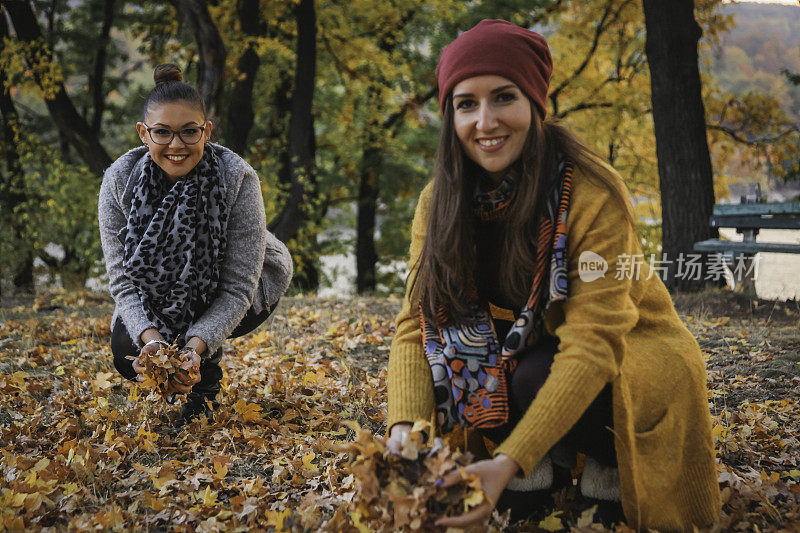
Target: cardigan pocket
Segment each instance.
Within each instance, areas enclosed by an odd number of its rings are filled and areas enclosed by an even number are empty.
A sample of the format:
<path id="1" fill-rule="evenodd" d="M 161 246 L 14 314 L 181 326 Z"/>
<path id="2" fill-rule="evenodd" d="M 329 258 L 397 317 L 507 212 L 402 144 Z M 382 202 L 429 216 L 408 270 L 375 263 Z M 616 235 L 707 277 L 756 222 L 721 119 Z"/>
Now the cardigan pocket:
<path id="1" fill-rule="evenodd" d="M 676 428 L 680 421 L 678 414 L 672 406 L 668 406 L 663 416 L 648 430 L 634 433 L 634 438 L 636 454 L 642 462 L 652 474 L 657 474 L 660 481 L 665 486 L 671 485 L 671 480 L 676 479 L 679 472 L 675 467 L 680 464 L 684 446 L 683 440 L 684 434 L 681 428 Z"/>
<path id="2" fill-rule="evenodd" d="M 670 410 L 668 406 L 661 415 L 657 418 L 655 422 L 650 422 L 645 429 L 640 429 L 634 421 L 634 432 L 637 438 L 639 437 L 646 438 L 651 434 L 656 431 L 662 426 L 666 419 L 668 415 Z"/>

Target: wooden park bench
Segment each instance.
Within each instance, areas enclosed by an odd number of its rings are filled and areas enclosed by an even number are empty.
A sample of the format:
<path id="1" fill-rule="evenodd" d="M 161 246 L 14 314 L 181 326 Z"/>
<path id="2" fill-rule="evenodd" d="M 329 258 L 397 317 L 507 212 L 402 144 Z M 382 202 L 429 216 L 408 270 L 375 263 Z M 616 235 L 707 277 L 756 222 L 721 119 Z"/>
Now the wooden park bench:
<path id="1" fill-rule="evenodd" d="M 710 227 L 723 228 L 736 228 L 737 233 L 743 234 L 743 240 L 739 242 L 721 239 L 710 239 L 694 243 L 694 252 L 721 253 L 729 266 L 741 257 L 750 257 L 758 252 L 777 253 L 791 253 L 800 254 L 800 244 L 784 243 L 758 242 L 756 238 L 760 229 L 789 229 L 800 230 L 800 202 L 790 202 L 770 203 L 760 201 L 760 189 L 756 194 L 754 202 L 746 203 L 747 198 L 742 196 L 743 204 L 718 204 L 713 206 L 713 213 L 709 222 Z M 744 282 L 746 292 L 754 292 L 754 285 Z"/>
<path id="2" fill-rule="evenodd" d="M 743 233 L 743 241 L 739 242 L 720 239 L 710 239 L 695 243 L 694 251 L 712 253 L 716 252 L 728 255 L 741 253 L 754 254 L 759 252 L 782 253 L 800 253 L 800 244 L 784 243 L 756 242 L 756 237 L 761 229 L 791 229 L 800 230 L 800 202 L 783 202 L 775 203 L 727 204 L 715 205 L 709 223 L 711 227 L 724 228 L 736 228 L 737 233 Z"/>

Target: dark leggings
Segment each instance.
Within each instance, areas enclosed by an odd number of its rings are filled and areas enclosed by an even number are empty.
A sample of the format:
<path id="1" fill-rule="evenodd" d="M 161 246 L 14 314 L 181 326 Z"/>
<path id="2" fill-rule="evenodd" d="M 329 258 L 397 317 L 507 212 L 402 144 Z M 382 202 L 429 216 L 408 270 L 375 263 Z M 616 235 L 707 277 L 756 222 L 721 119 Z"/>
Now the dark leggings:
<path id="1" fill-rule="evenodd" d="M 120 318 L 118 316 L 112 329 L 111 346 L 114 359 L 114 366 L 121 375 L 127 379 L 132 380 L 137 376 L 132 366 L 133 361 L 126 357 L 139 355 L 140 350 L 132 340 L 131 336 Z M 211 397 L 220 391 L 220 383 L 223 373 L 219 364 L 222 354 L 222 347 L 209 358 L 200 363 L 200 374 L 201 380 L 193 386 L 192 391 Z M 249 310 L 240 323 L 234 330 L 228 338 L 234 338 L 242 336 L 252 331 L 265 321 L 277 305 L 274 305 L 258 314 Z"/>
<path id="2" fill-rule="evenodd" d="M 547 378 L 555 355 L 558 351 L 558 338 L 546 337 L 542 341 L 520 353 L 517 366 L 511 377 L 511 422 L 501 427 L 481 431 L 482 434 L 495 443 L 500 443 L 508 436 L 531 404 Z M 612 394 L 611 385 L 607 384 L 602 390 L 575 424 L 557 444 L 573 452 L 580 452 L 592 457 L 604 466 L 617 466 L 613 432 L 612 403 Z"/>

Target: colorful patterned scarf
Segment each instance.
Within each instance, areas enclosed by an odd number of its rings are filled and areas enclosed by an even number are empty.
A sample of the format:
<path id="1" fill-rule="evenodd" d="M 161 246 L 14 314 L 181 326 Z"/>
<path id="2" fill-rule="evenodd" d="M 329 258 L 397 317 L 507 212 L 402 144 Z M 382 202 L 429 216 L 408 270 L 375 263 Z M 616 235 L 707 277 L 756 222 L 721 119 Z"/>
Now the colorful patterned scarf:
<path id="1" fill-rule="evenodd" d="M 426 355 L 432 371 L 438 425 L 443 433 L 452 430 L 458 423 L 472 429 L 485 429 L 498 427 L 509 421 L 509 378 L 516 365 L 515 356 L 521 349 L 535 344 L 543 334 L 543 315 L 552 303 L 567 300 L 567 249 L 566 226 L 572 189 L 573 164 L 563 160 L 559 165 L 559 178 L 553 190 L 548 193 L 545 212 L 539 217 L 536 256 L 536 266 L 530 297 L 502 344 L 497 339 L 486 302 L 473 301 L 463 325 L 435 327 L 433 320 L 420 314 Z M 508 207 L 516 190 L 516 180 L 510 175 L 494 190 L 487 193 L 475 193 L 475 215 L 486 220 L 496 218 Z M 438 323 L 445 324 L 446 312 L 440 308 Z M 549 285 L 544 282 L 549 273 Z"/>

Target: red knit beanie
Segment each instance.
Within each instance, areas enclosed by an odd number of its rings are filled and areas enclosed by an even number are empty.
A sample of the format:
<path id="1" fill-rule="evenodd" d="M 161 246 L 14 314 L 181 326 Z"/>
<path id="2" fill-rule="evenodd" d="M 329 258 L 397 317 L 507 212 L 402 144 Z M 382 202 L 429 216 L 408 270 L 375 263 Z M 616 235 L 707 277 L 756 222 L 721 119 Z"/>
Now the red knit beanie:
<path id="1" fill-rule="evenodd" d="M 552 69 L 552 58 L 545 38 L 539 34 L 502 20 L 485 19 L 469 30 L 463 33 L 443 50 L 436 71 L 438 82 L 440 108 L 443 112 L 445 99 L 459 82 L 471 77 L 490 74 L 504 77 L 515 83 L 534 103 L 543 120 L 546 115 L 546 101 Z"/>

